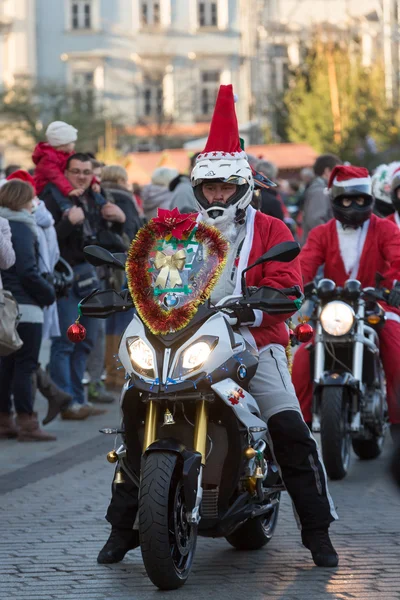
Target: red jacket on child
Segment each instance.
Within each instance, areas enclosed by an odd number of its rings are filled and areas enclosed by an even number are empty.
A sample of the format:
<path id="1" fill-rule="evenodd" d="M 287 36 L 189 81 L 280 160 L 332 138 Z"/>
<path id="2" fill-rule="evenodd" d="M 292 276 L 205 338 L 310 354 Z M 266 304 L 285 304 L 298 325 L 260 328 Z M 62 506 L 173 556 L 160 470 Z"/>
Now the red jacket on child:
<path id="1" fill-rule="evenodd" d="M 51 146 L 46 142 L 39 142 L 36 147 L 31 158 L 36 166 L 34 178 L 38 196 L 48 183 L 53 183 L 61 192 L 64 196 L 68 196 L 71 191 L 74 190 L 74 186 L 67 180 L 64 174 L 68 158 L 74 154 L 61 151 Z"/>

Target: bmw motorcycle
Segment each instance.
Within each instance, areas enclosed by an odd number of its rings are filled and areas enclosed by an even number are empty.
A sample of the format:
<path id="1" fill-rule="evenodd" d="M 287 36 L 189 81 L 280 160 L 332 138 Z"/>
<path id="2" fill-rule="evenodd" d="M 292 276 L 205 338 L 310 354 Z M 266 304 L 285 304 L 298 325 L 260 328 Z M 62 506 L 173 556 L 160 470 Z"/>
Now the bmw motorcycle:
<path id="1" fill-rule="evenodd" d="M 349 279 L 341 289 L 331 280 L 322 278 L 316 288 L 313 283 L 306 286 L 306 295 L 311 297 L 314 304 L 314 311 L 311 318 L 316 324 L 314 346 L 309 346 L 312 356 L 314 388 L 312 410 L 312 432 L 320 432 L 323 458 L 328 476 L 336 480 L 344 478 L 348 471 L 352 446 L 355 453 L 360 459 L 373 459 L 380 455 L 388 425 L 385 378 L 379 354 L 379 343 L 378 330 L 385 325 L 385 313 L 377 301 L 385 299 L 383 291 L 372 288 L 362 289 L 359 280 Z"/>
<path id="2" fill-rule="evenodd" d="M 268 446 L 267 429 L 255 400 L 249 392 L 249 384 L 258 367 L 257 353 L 234 327 L 238 319 L 231 313 L 249 307 L 271 314 L 291 313 L 299 309 L 304 297 L 299 287 L 281 290 L 265 287 L 247 289 L 243 273 L 242 282 L 243 296 L 228 297 L 216 305 L 206 302 L 201 305 L 186 328 L 163 335 L 154 335 L 136 313 L 128 290 L 118 293 L 113 290 L 95 291 L 80 302 L 81 315 L 104 318 L 114 313 L 133 309 L 132 320 L 123 335 L 119 346 L 119 359 L 126 372 L 126 382 L 122 390 L 121 404 L 129 402 L 136 417 L 136 431 L 127 432 L 121 429 L 105 429 L 103 433 L 137 436 L 140 458 L 136 472 L 126 458 L 126 448 L 123 444 L 108 454 L 108 461 L 116 463 L 115 484 L 128 477 L 139 489 L 139 510 L 135 525 L 138 529 L 143 560 L 148 576 L 157 587 L 164 590 L 176 589 L 184 584 L 190 574 L 195 554 L 197 536 L 226 538 L 231 545 L 240 550 L 259 549 L 270 541 L 277 525 L 280 497 L 284 487 Z M 299 246 L 294 242 L 286 242 L 272 248 L 246 270 L 267 261 L 289 262 L 299 254 Z M 98 246 L 85 248 L 86 259 L 95 266 L 104 265 L 125 268 L 120 255 L 113 255 Z"/>

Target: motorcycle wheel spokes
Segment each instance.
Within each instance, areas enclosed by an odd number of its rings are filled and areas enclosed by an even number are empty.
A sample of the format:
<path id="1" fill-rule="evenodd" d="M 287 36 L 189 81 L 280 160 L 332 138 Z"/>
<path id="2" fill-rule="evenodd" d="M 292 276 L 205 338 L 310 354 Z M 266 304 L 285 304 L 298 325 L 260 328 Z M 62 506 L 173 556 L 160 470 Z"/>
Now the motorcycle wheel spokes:
<path id="1" fill-rule="evenodd" d="M 171 546 L 171 554 L 176 570 L 180 573 L 184 572 L 187 567 L 188 560 L 191 560 L 190 553 L 193 547 L 193 529 L 188 522 L 185 502 L 183 482 L 179 481 L 176 488 L 171 518 L 172 523 L 169 529 Z"/>

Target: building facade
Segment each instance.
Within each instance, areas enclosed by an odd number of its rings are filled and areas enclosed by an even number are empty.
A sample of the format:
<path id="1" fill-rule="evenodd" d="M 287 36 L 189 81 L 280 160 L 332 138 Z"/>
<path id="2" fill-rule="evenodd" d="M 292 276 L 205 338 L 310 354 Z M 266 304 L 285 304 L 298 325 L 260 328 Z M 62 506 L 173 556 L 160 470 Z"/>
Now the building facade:
<path id="1" fill-rule="evenodd" d="M 250 42 L 251 13 L 245 0 L 0 0 L 4 23 L 2 40 L 4 47 L 1 60 L 3 84 L 10 86 L 20 74 L 28 75 L 42 80 L 68 84 L 88 103 L 100 98 L 129 125 L 160 118 L 160 114 L 176 122 L 186 124 L 209 121 L 219 83 L 232 83 L 240 96 L 238 111 L 240 120 L 248 122 L 252 104 L 250 78 L 252 46 Z"/>

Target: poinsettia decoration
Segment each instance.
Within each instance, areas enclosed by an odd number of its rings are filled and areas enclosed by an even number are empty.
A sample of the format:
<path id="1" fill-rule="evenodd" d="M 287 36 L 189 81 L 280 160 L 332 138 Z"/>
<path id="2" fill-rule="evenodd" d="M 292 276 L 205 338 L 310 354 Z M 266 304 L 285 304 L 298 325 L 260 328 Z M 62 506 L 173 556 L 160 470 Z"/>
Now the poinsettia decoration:
<path id="1" fill-rule="evenodd" d="M 166 235 L 170 235 L 180 241 L 189 235 L 196 225 L 197 213 L 181 214 L 177 208 L 175 208 L 171 211 L 163 209 L 158 209 L 158 213 L 157 217 L 153 219 L 153 223 L 155 223 L 158 231 L 161 236 Z"/>
<path id="2" fill-rule="evenodd" d="M 176 208 L 171 211 L 159 209 L 158 216 L 145 225 L 138 233 L 129 250 L 126 268 L 129 289 L 139 315 L 150 331 L 156 335 L 163 335 L 185 328 L 196 312 L 199 305 L 207 300 L 225 265 L 228 248 L 228 244 L 217 229 L 203 223 L 196 223 L 197 214 L 181 214 Z M 202 248 L 210 260 L 199 263 L 201 267 L 193 281 L 193 285 L 183 284 L 182 279 L 186 253 L 184 249 L 194 245 Z M 175 291 L 183 295 L 187 294 L 183 303 L 176 308 L 169 308 L 160 302 L 161 295 Z M 173 254 L 164 252 L 165 246 L 174 248 Z M 198 290 L 196 284 L 201 284 Z M 167 284 L 172 287 L 166 289 Z"/>

